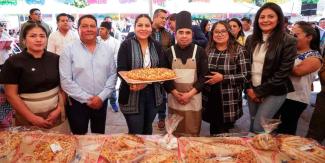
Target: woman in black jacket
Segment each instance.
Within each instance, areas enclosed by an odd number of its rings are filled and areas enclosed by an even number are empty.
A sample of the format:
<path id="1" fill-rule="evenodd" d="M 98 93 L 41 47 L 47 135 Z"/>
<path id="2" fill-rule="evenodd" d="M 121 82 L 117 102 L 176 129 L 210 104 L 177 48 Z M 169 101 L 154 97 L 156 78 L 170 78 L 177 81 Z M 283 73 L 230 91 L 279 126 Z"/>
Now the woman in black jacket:
<path id="1" fill-rule="evenodd" d="M 295 39 L 287 34 L 283 32 L 284 17 L 281 9 L 276 3 L 265 3 L 258 11 L 255 18 L 253 34 L 247 38 L 246 45 L 247 52 L 251 58 L 252 68 L 251 73 L 248 77 L 250 83 L 247 84 L 247 90 L 249 109 L 251 117 L 251 124 L 250 131 L 255 132 L 263 132 L 262 122 L 273 117 L 281 106 L 286 98 L 287 93 L 294 91 L 293 86 L 289 78 L 289 76 L 293 67 L 296 54 L 297 54 L 296 43 Z"/>
<path id="2" fill-rule="evenodd" d="M 119 99 L 119 103 L 121 111 L 125 117 L 130 134 L 152 134 L 152 123 L 158 111 L 158 107 L 162 104 L 163 100 L 161 84 L 160 83 L 146 84 L 129 84 L 122 80 L 120 88 Z M 118 52 L 117 71 L 127 71 L 139 68 L 147 68 L 162 67 L 164 64 L 164 57 L 161 45 L 150 37 L 152 32 L 151 19 L 147 14 L 140 14 L 135 21 L 135 36 L 132 37 L 122 42 Z"/>
<path id="3" fill-rule="evenodd" d="M 208 41 L 210 36 L 211 35 L 210 32 L 211 24 L 210 20 L 204 19 L 203 19 L 200 24 L 200 27 L 205 36 Z"/>

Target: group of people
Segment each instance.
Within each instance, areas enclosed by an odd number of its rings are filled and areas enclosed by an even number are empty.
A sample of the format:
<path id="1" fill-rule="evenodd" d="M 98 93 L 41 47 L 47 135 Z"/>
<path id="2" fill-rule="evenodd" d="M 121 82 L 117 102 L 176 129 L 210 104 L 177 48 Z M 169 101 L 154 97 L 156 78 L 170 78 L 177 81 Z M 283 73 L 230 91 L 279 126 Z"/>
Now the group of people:
<path id="1" fill-rule="evenodd" d="M 219 21 L 211 25 L 206 21 L 199 26 L 192 26 L 191 12 L 185 11 L 169 15 L 164 9 L 156 9 L 152 19 L 146 14 L 141 14 L 136 17 L 133 31 L 121 44 L 109 35 L 111 26 L 108 22 L 102 22 L 97 33 L 97 19 L 91 15 L 84 15 L 79 18 L 77 26 L 79 36 L 74 35 L 68 24 L 69 20 L 67 14 L 59 14 L 57 19 L 58 29 L 48 37 L 48 29 L 38 22 L 27 24 L 22 31 L 22 43 L 26 47 L 21 54 L 13 56 L 6 60 L 1 72 L 0 81 L 4 86 L 8 100 L 16 112 L 16 125 L 31 125 L 43 128 L 69 132 L 69 127 L 73 134 L 87 134 L 89 122 L 92 133 L 104 133 L 108 99 L 115 101 L 116 92 L 115 88 L 118 72 L 141 68 L 165 67 L 174 70 L 179 78 L 161 83 L 141 84 L 129 84 L 121 78 L 121 84 L 119 88 L 118 105 L 125 118 L 130 134 L 152 134 L 152 124 L 157 114 L 160 120 L 158 126 L 163 127 L 166 114 L 180 114 L 183 118 L 174 133 L 179 136 L 199 136 L 202 119 L 210 124 L 210 135 L 228 132 L 243 114 L 243 91 L 247 95 L 251 124 L 249 131 L 257 133 L 264 132 L 262 124 L 268 119 L 280 118 L 282 122 L 277 131 L 281 133 L 295 134 L 298 118 L 309 103 L 312 82 L 322 65 L 319 34 L 311 24 L 302 21 L 295 23 L 291 35 L 284 30 L 284 16 L 280 7 L 274 3 L 266 3 L 257 11 L 252 28 L 246 29 L 247 33 L 252 29 L 251 35 L 245 37 L 244 26 L 241 21 L 235 18 L 225 21 Z M 198 38 L 202 35 L 206 43 L 200 45 Z M 170 31 L 165 28 L 168 19 Z M 197 27 L 202 30 L 200 35 L 197 31 Z"/>

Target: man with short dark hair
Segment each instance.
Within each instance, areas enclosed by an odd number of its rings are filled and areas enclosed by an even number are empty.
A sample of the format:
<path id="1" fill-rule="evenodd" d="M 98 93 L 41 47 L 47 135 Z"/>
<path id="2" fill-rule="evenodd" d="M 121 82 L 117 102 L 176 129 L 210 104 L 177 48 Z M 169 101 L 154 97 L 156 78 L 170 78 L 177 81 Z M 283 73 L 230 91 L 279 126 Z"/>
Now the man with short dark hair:
<path id="1" fill-rule="evenodd" d="M 45 27 L 46 31 L 46 34 L 49 36 L 51 32 L 51 29 L 48 24 L 46 24 L 43 20 L 42 22 L 41 15 L 41 11 L 37 8 L 32 8 L 31 10 L 30 8 L 29 15 L 29 20 L 23 24 L 21 25 L 19 39 L 19 46 L 20 46 L 22 50 L 23 48 L 24 50 L 25 46 L 22 40 L 23 40 L 22 35 L 24 29 L 28 24 L 36 22 L 42 23 L 40 24 Z"/>
<path id="2" fill-rule="evenodd" d="M 244 34 L 245 34 L 245 38 L 246 37 L 252 34 L 253 32 L 253 28 L 251 26 L 252 22 L 250 18 L 246 17 L 243 17 L 241 20 L 242 25 Z"/>
<path id="3" fill-rule="evenodd" d="M 78 39 L 80 37 L 75 32 L 71 30 L 71 28 L 69 24 L 69 18 L 68 14 L 62 13 L 60 13 L 56 18 L 58 30 L 51 33 L 48 39 L 48 41 L 47 50 L 56 54 L 60 55 L 66 45 Z"/>
<path id="4" fill-rule="evenodd" d="M 106 16 L 103 20 L 103 22 L 107 22 L 111 23 L 111 27 L 112 25 L 112 18 L 110 16 Z M 112 26 L 111 29 L 109 33 L 113 38 L 114 36 L 114 34 L 112 30 Z"/>
<path id="5" fill-rule="evenodd" d="M 154 13 L 153 18 L 152 29 L 153 27 L 152 37 L 161 44 L 164 50 L 168 49 L 173 43 L 173 38 L 172 36 L 165 28 L 167 17 L 167 11 L 163 9 L 156 9 Z"/>
<path id="6" fill-rule="evenodd" d="M 116 39 L 110 35 L 110 34 L 112 27 L 112 22 L 107 22 L 103 21 L 100 25 L 98 40 L 102 41 L 108 44 L 109 48 L 113 49 L 114 59 L 115 64 L 117 64 L 117 54 L 119 50 L 120 44 L 120 42 Z M 110 105 L 111 105 L 113 113 L 114 112 L 118 112 L 119 108 L 117 104 L 117 100 L 116 91 L 114 90 L 109 98 Z"/>
<path id="7" fill-rule="evenodd" d="M 75 19 L 74 16 L 73 16 L 69 14 L 67 14 L 70 28 L 71 30 L 75 30 L 76 28 L 74 26 Z"/>
<path id="8" fill-rule="evenodd" d="M 319 26 L 323 29 L 325 30 L 325 18 L 321 18 L 319 21 Z"/>
<path id="9" fill-rule="evenodd" d="M 106 16 L 103 21 L 103 22 L 107 22 L 111 23 L 111 26 L 109 34 L 120 42 L 122 38 L 121 39 L 121 34 L 119 30 L 119 29 L 114 28 L 114 26 L 113 22 L 112 17 L 108 16 Z"/>
<path id="10" fill-rule="evenodd" d="M 163 9 L 157 9 L 154 11 L 152 27 L 153 29 L 152 34 L 151 36 L 162 45 L 163 49 L 163 50 L 167 50 L 170 46 L 174 44 L 174 38 L 165 28 L 167 17 L 167 11 Z M 166 104 L 167 100 L 166 93 L 164 93 L 164 101 L 161 107 L 159 108 L 158 113 L 158 120 L 159 118 L 158 124 L 158 128 L 161 130 L 163 130 L 165 126 L 166 110 Z"/>
<path id="11" fill-rule="evenodd" d="M 114 61 L 114 55 L 112 50 L 103 42 L 97 40 L 97 19 L 92 15 L 83 15 L 78 21 L 78 30 L 80 39 L 66 46 L 60 57 L 59 65 L 60 73 L 61 87 L 69 96 L 69 108 L 67 108 L 67 115 L 70 125 L 72 133 L 81 135 L 87 133 L 89 121 L 90 121 L 91 132 L 105 134 L 105 127 L 107 108 L 107 99 L 115 89 L 116 79 L 116 67 Z"/>

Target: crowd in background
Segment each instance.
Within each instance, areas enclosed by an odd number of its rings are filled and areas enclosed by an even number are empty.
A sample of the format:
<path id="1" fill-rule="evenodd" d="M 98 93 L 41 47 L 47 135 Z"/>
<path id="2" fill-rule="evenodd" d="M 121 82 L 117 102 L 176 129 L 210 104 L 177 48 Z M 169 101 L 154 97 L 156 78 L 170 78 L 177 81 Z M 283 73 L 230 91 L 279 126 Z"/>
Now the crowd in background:
<path id="1" fill-rule="evenodd" d="M 34 126 L 72 134 L 87 134 L 89 122 L 92 133 L 105 133 L 106 114 L 109 102 L 113 112 L 121 111 L 124 115 L 130 134 L 152 134 L 152 123 L 158 113 L 158 127 L 164 130 L 166 114 L 180 114 L 183 119 L 174 133 L 179 136 L 199 136 L 202 120 L 210 123 L 210 134 L 214 135 L 228 132 L 243 114 L 243 99 L 247 100 L 250 117 L 250 127 L 248 131 L 258 133 L 263 132 L 263 124 L 269 119 L 279 118 L 282 122 L 276 132 L 295 135 L 299 117 L 309 104 L 313 81 L 318 77 L 322 85 L 322 90 L 318 93 L 314 111 L 307 136 L 322 142 L 325 137 L 324 121 L 325 117 L 325 70 L 323 65 L 325 41 L 325 18 L 321 18 L 318 25 L 302 21 L 292 23 L 284 16 L 280 7 L 274 3 L 265 3 L 256 13 L 254 21 L 246 17 L 240 19 L 236 18 L 214 22 L 205 18 L 198 24 L 192 23 L 191 12 L 170 13 L 162 9 L 157 9 L 151 19 L 146 13 L 136 17 L 132 30 L 129 22 L 123 32 L 129 32 L 127 36 L 122 36 L 120 31 L 114 28 L 110 17 L 105 18 L 100 24 L 93 15 L 82 15 L 74 26 L 74 17 L 65 13 L 57 14 L 57 29 L 53 31 L 41 18 L 41 11 L 36 8 L 30 10 L 29 20 L 21 26 L 19 33 L 19 46 L 21 51 L 16 50 L 18 54 L 9 57 L 18 47 L 13 45 L 0 47 L 1 65 L 0 83 L 3 84 L 4 94 L 1 109 L 8 109 L 12 107 L 15 111 L 15 126 Z M 118 72 L 142 68 L 154 68 L 161 67 L 173 69 L 180 78 L 162 83 L 142 84 L 130 84 L 121 78 L 121 84 L 117 86 L 119 92 L 117 97 L 116 83 L 119 76 Z M 0 40 L 10 40 L 10 36 L 5 33 L 1 25 L 0 30 Z M 9 123 L 3 118 L 3 127 L 8 127 Z M 12 116 L 12 112 L 6 111 L 6 116 Z"/>

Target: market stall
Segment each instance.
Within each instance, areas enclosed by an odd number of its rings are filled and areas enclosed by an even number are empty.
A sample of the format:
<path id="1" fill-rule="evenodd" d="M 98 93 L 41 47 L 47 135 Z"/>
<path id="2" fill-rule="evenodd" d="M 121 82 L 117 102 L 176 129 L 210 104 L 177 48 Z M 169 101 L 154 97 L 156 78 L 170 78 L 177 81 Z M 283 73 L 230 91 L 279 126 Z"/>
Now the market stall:
<path id="1" fill-rule="evenodd" d="M 283 135 L 273 136 L 269 135 L 265 136 L 256 136 L 251 138 L 241 137 L 181 137 L 177 139 L 178 146 L 174 149 L 170 149 L 159 142 L 165 137 L 157 135 L 146 136 L 140 135 L 117 134 L 115 135 L 86 135 L 82 136 L 55 134 L 56 133 L 47 133 L 39 131 L 24 131 L 16 132 L 2 131 L 0 134 L 0 162 L 99 162 L 189 162 L 203 162 L 244 163 L 267 163 L 290 162 L 295 162 L 318 163 L 325 162 L 325 149 L 315 141 L 297 136 Z"/>

